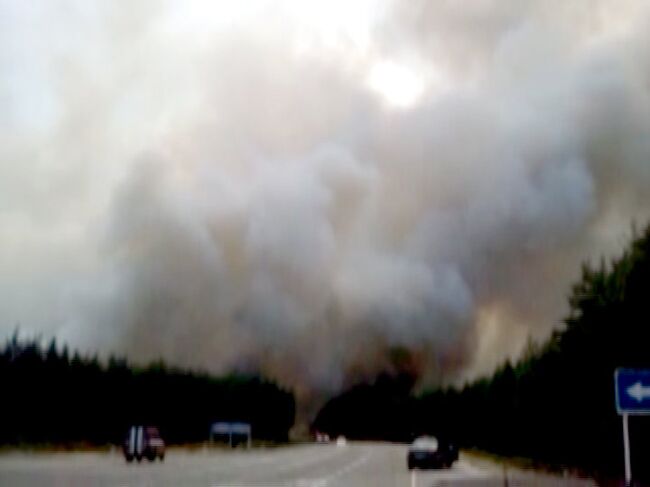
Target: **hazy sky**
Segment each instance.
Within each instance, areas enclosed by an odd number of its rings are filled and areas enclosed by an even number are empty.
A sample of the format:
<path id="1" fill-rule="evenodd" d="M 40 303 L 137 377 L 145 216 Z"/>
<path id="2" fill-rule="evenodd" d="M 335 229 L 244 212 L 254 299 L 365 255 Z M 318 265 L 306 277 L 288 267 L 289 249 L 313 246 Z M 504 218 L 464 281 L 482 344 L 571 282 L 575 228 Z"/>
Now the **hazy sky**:
<path id="1" fill-rule="evenodd" d="M 544 338 L 566 313 L 566 296 L 583 260 L 618 253 L 629 237 L 632 220 L 644 225 L 650 215 L 650 6 L 645 0 L 322 1 L 0 1 L 0 335 L 8 336 L 18 324 L 23 335 L 54 336 L 82 350 L 125 353 L 139 361 L 162 357 L 177 364 L 206 367 L 214 371 L 259 369 L 287 383 L 328 391 L 395 365 L 392 349 L 408 349 L 426 381 L 449 380 L 475 375 L 518 353 L 528 337 Z"/>

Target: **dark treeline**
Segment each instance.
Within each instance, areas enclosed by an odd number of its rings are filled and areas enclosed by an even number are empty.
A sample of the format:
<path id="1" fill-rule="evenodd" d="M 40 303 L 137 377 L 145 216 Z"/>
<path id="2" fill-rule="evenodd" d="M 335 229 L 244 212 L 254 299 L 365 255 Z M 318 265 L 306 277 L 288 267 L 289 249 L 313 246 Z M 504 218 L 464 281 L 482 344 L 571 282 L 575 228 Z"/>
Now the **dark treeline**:
<path id="1" fill-rule="evenodd" d="M 332 437 L 342 435 L 352 439 L 373 440 L 406 441 L 412 439 L 413 432 L 418 429 L 415 413 L 417 402 L 410 394 L 415 378 L 407 372 L 399 374 L 381 374 L 373 384 L 360 384 L 329 401 L 319 412 L 312 425 L 313 430 L 327 433 Z"/>
<path id="2" fill-rule="evenodd" d="M 619 476 L 623 470 L 622 423 L 615 409 L 613 373 L 617 367 L 650 368 L 650 226 L 641 235 L 637 234 L 623 255 L 609 263 L 602 261 L 598 266 L 584 265 L 581 279 L 573 287 L 569 296 L 570 312 L 561 330 L 556 331 L 543 345 L 531 346 L 515 364 L 506 363 L 491 376 L 466 385 L 461 389 L 437 390 L 415 397 L 377 382 L 374 386 L 360 386 L 329 402 L 317 417 L 314 426 L 325 431 L 361 437 L 381 437 L 386 424 L 388 439 L 406 438 L 425 432 L 454 438 L 464 447 L 474 447 L 506 455 L 526 456 L 547 464 L 583 468 L 590 471 Z M 630 417 L 633 472 L 637 478 L 650 480 L 650 417 Z M 376 397 L 389 397 L 392 407 L 377 409 Z M 355 429 L 353 418 L 365 418 L 364 430 Z"/>
<path id="3" fill-rule="evenodd" d="M 71 356 L 66 348 L 58 348 L 54 340 L 44 348 L 38 340 L 20 340 L 16 332 L 0 353 L 0 382 L 2 390 L 2 414 L 0 418 L 0 444 L 46 443 L 65 444 L 81 442 L 91 444 L 121 443 L 129 425 L 139 423 L 159 426 L 163 436 L 170 444 L 207 440 L 210 424 L 217 420 L 233 420 L 251 422 L 255 439 L 286 441 L 294 419 L 295 404 L 293 395 L 272 383 L 253 377 L 233 375 L 217 379 L 207 374 L 168 368 L 161 362 L 142 368 L 134 367 L 125 360 L 113 358 L 104 363 L 95 358 L 83 357 L 76 353 Z"/>

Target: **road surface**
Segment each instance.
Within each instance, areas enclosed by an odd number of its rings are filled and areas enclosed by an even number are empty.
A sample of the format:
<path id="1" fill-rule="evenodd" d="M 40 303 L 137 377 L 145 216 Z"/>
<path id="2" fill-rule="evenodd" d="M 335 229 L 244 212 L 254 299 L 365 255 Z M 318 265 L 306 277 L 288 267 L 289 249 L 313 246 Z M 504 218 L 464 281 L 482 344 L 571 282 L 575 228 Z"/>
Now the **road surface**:
<path id="1" fill-rule="evenodd" d="M 363 487 L 505 486 L 557 486 L 595 486 L 592 480 L 520 471 L 501 467 L 493 463 L 464 456 L 449 470 L 409 472 L 406 467 L 406 445 L 374 443 L 349 443 L 345 446 L 309 444 L 280 448 L 230 451 L 206 449 L 200 450 L 169 449 L 164 462 L 126 464 L 119 452 L 107 453 L 5 453 L 0 455 L 0 486 L 72 486 L 139 487 L 152 486 L 251 487 Z"/>

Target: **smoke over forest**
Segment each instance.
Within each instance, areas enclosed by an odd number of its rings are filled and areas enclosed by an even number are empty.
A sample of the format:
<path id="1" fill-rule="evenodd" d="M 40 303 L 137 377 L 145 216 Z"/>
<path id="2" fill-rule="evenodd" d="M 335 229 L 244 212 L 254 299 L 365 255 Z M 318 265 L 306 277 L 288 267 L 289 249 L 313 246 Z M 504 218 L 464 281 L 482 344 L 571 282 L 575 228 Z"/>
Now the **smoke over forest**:
<path id="1" fill-rule="evenodd" d="M 409 368 L 425 383 L 458 380 L 491 370 L 501 359 L 518 354 L 528 339 L 545 338 L 564 316 L 569 283 L 579 275 L 581 261 L 617 252 L 628 239 L 632 221 L 644 223 L 650 215 L 650 9 L 644 0 L 480 1 L 469 5 L 447 1 L 271 2 L 139 2 L 126 4 L 75 2 L 25 4 L 1 0 L 0 13 L 0 330 L 53 335 L 84 349 L 121 352 L 136 360 L 164 359 L 172 363 L 216 371 L 260 371 L 298 389 L 331 392 L 382 371 Z"/>

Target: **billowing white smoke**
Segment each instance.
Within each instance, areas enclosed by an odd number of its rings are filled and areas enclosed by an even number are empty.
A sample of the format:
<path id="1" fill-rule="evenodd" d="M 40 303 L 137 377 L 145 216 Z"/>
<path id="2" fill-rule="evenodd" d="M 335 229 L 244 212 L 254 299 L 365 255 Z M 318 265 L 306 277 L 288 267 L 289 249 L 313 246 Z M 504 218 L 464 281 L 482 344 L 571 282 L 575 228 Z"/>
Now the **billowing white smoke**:
<path id="1" fill-rule="evenodd" d="M 228 3 L 199 6 L 184 2 L 156 9 L 144 2 L 125 11 L 87 3 L 30 11 L 6 1 L 0 67 L 11 75 L 1 89 L 0 180 L 0 316 L 7 331 L 19 321 L 24 329 L 56 333 L 76 345 L 125 352 L 139 360 L 158 358 L 217 371 L 259 369 L 290 385 L 324 391 L 335 391 L 348 381 L 395 366 L 395 350 L 408 350 L 425 381 L 451 380 L 489 370 L 497 361 L 517 353 L 528 337 L 544 337 L 564 313 L 564 299 L 583 259 L 615 251 L 625 242 L 631 221 L 648 219 L 650 172 L 650 13 L 644 1 L 481 2 L 471 5 L 423 0 L 383 4 L 381 10 L 336 4 L 312 14 L 302 3 L 277 5 L 265 1 L 244 12 L 233 12 Z"/>

